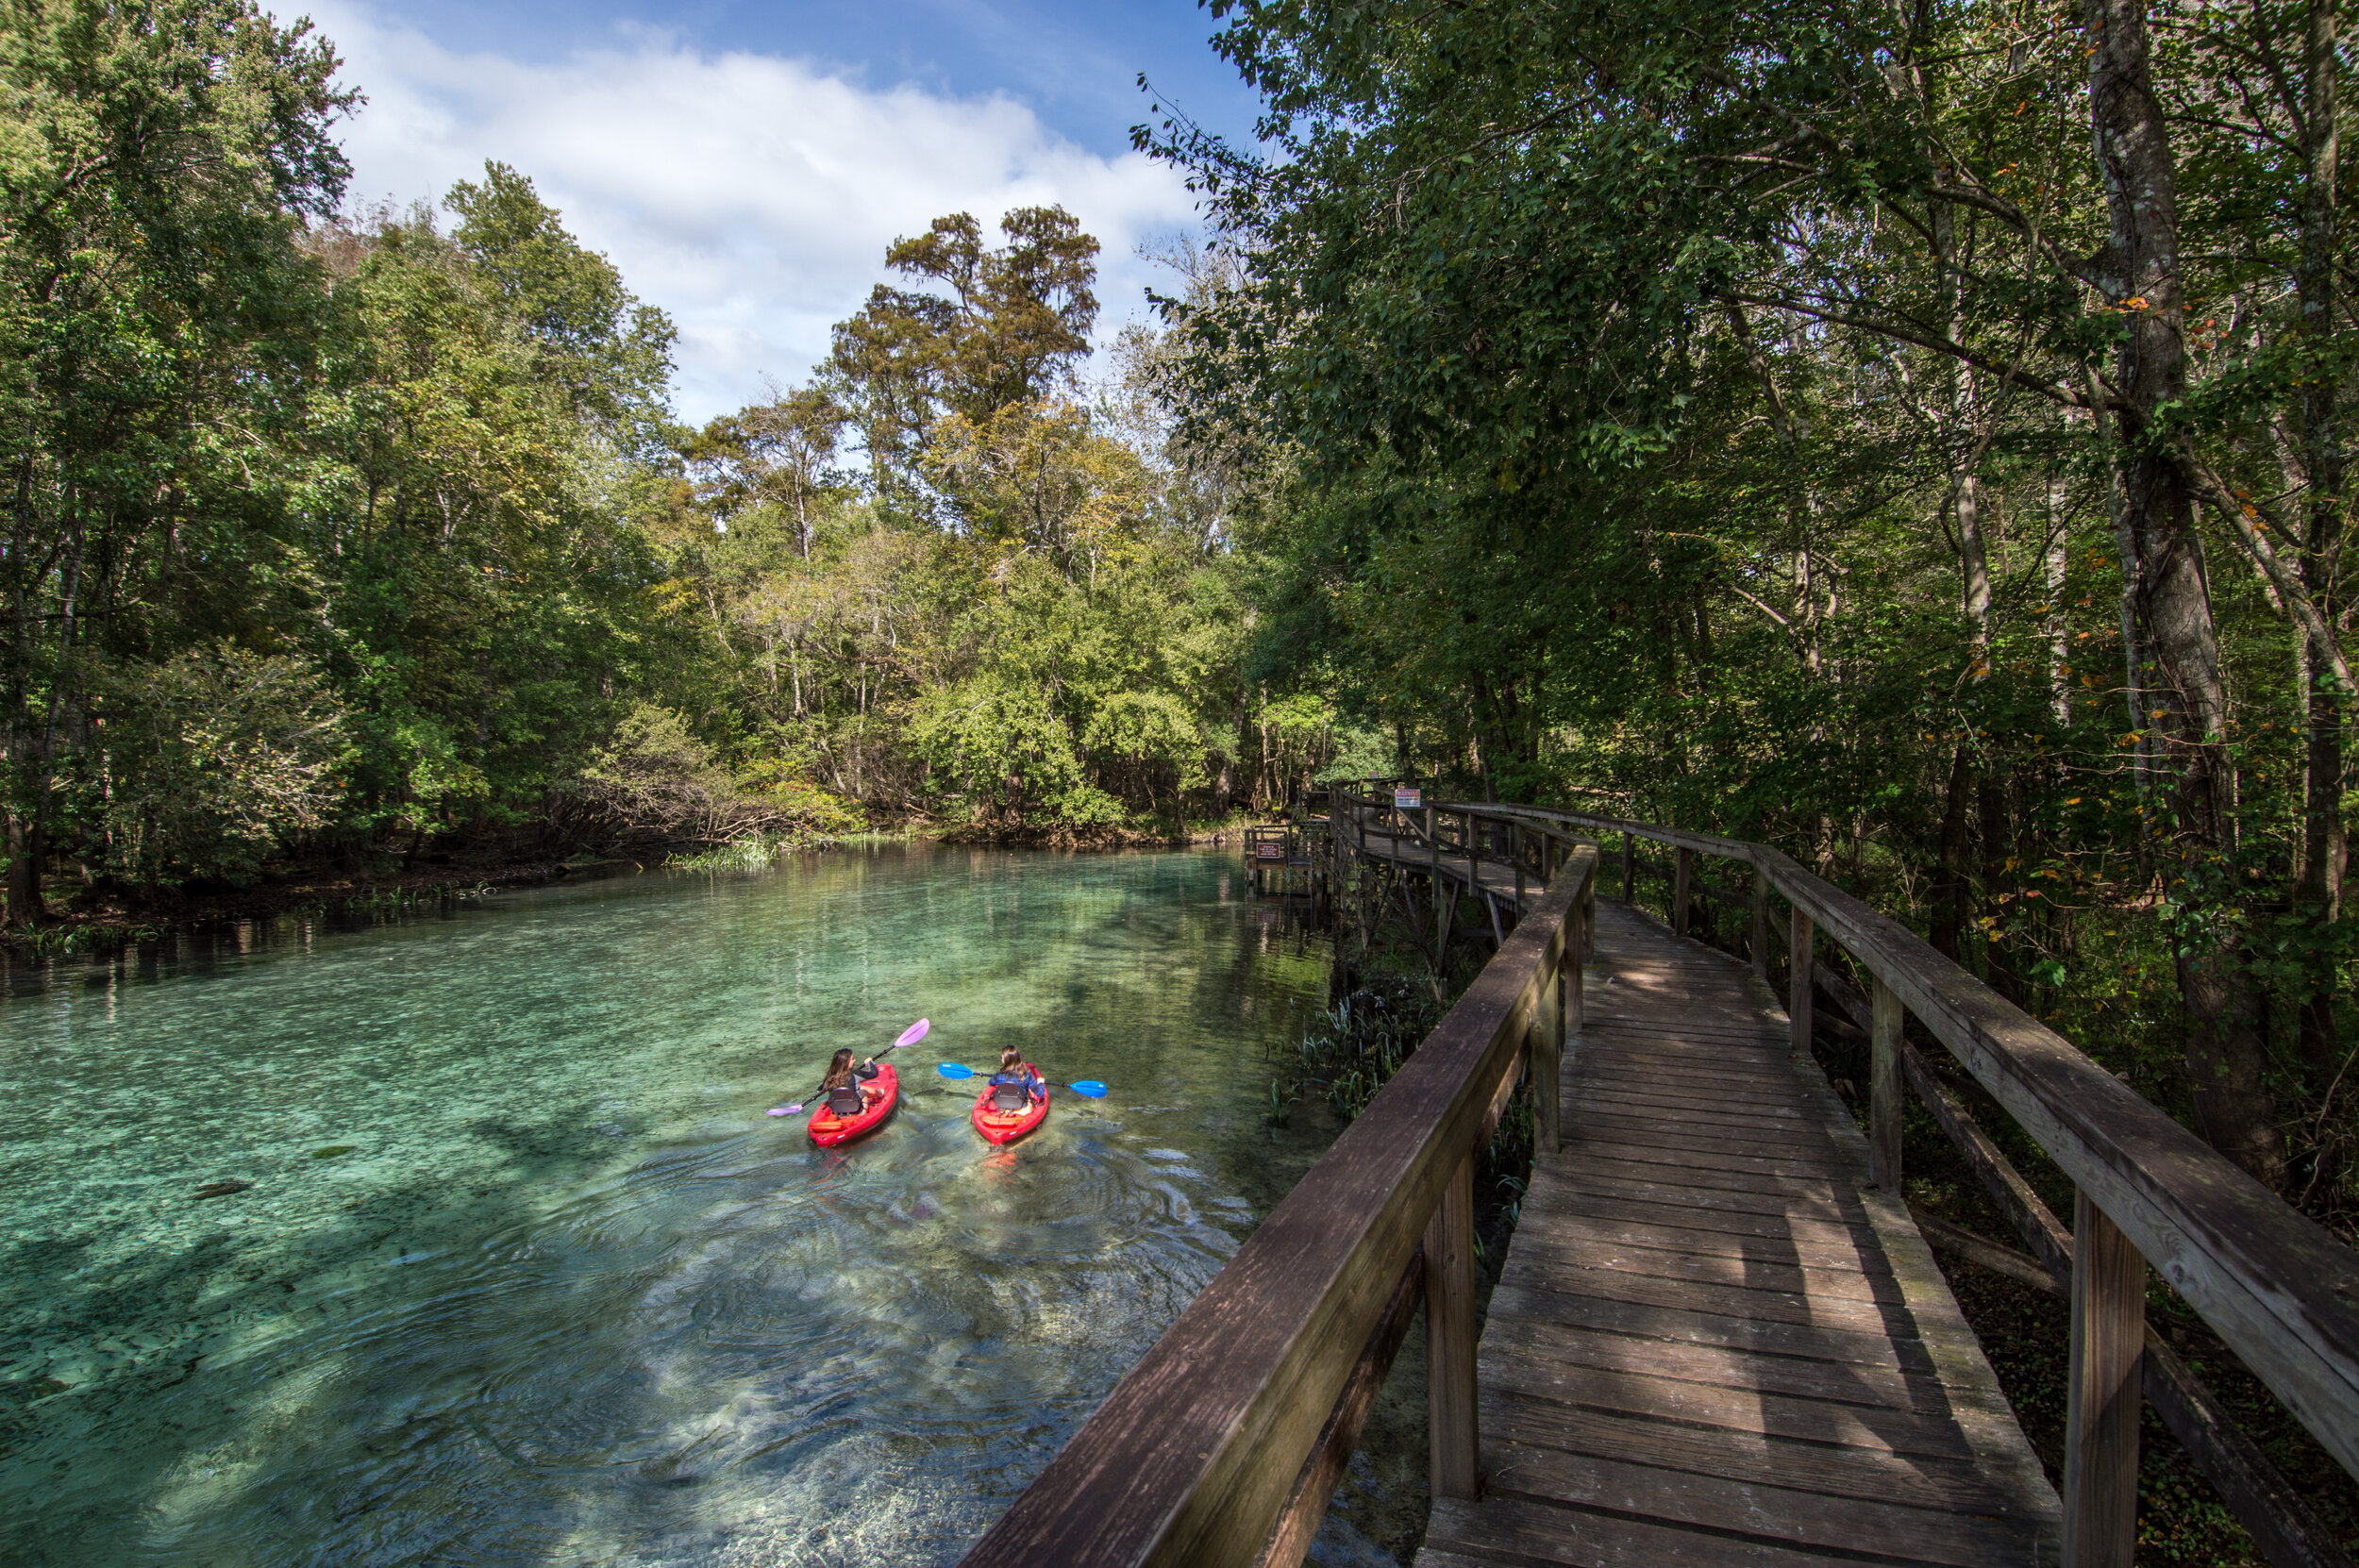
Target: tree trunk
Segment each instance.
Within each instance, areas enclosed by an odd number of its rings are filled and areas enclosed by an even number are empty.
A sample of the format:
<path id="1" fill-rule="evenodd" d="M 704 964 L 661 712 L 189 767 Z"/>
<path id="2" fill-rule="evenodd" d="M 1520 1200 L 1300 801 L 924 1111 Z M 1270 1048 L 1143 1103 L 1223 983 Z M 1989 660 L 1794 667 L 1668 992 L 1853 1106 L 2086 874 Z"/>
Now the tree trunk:
<path id="1" fill-rule="evenodd" d="M 2044 578 L 2049 600 L 2047 622 L 2049 648 L 2049 672 L 2051 717 L 2061 728 L 2071 723 L 2070 650 L 2065 607 L 2068 553 L 2065 524 L 2066 487 L 2062 472 L 2051 475 L 2049 489 L 2049 536 L 2043 555 Z"/>
<path id="2" fill-rule="evenodd" d="M 1991 587 L 1986 546 L 1981 517 L 1979 483 L 1974 473 L 1962 474 L 1956 483 L 1955 503 L 1961 571 L 1961 601 L 1971 642 L 1969 677 L 1979 682 L 1990 676 L 1992 656 Z"/>
<path id="3" fill-rule="evenodd" d="M 1972 771 L 1968 759 L 1968 742 L 1963 739 L 1957 744 L 1948 787 L 1939 847 L 1938 872 L 1932 888 L 1929 941 L 1935 950 L 1953 961 L 1962 960 L 1961 935 L 1968 907 L 1966 867 L 1968 831 L 1968 804 L 1972 789 Z"/>
<path id="4" fill-rule="evenodd" d="M 8 811 L 6 830 L 8 863 L 7 896 L 7 918 L 11 926 L 27 929 L 39 924 L 43 913 L 39 888 L 39 833 L 29 826 L 19 812 Z"/>
<path id="5" fill-rule="evenodd" d="M 2189 1070 L 2199 1126 L 2214 1146 L 2274 1187 L 2284 1176 L 2284 1149 L 2264 1072 L 2263 1046 L 2232 921 L 2220 918 L 2229 892 L 2219 873 L 2231 832 L 2224 682 L 2190 487 L 2177 459 L 2156 429 L 2157 412 L 2184 394 L 2186 378 L 2173 156 L 2152 80 L 2145 0 L 2086 0 L 2092 128 L 2112 222 L 2106 269 L 2129 327 L 2118 365 L 2120 467 L 2126 526 L 2137 572 L 2137 618 L 2147 629 L 2154 678 L 2147 696 L 2148 719 L 2159 712 L 2171 782 L 2171 853 L 2166 873 L 2180 917 L 2180 979 Z"/>
<path id="6" fill-rule="evenodd" d="M 1980 837 L 1984 915 L 1994 923 L 1985 931 L 1986 979 L 1993 989 L 2011 1001 L 2021 1001 L 2021 993 L 2011 959 L 2007 936 L 2002 927 L 2008 912 L 2006 898 L 2013 882 L 2008 864 L 2013 845 L 2006 778 L 1992 770 L 1982 773 L 1977 783 L 1977 814 Z"/>
<path id="7" fill-rule="evenodd" d="M 2334 0 L 2313 0 L 2308 16 L 2305 119 L 2308 136 L 2303 240 L 2298 284 L 2304 340 L 2324 349 L 2335 331 L 2334 263 L 2337 236 L 2338 125 L 2337 14 Z M 2307 919 L 2326 926 L 2336 922 L 2347 851 L 2341 808 L 2344 763 L 2341 730 L 2343 697 L 2325 648 L 2303 637 L 2307 690 L 2303 855 L 2296 904 Z M 2334 375 L 2319 373 L 2306 377 L 2301 418 L 2307 489 L 2300 575 L 2321 616 L 2333 626 L 2340 609 L 2336 582 L 2345 467 Z M 2322 1095 L 2340 1067 L 2334 1003 L 2334 975 L 2332 961 L 2315 965 L 2300 1008 L 2298 1034 L 2305 1069 Z"/>

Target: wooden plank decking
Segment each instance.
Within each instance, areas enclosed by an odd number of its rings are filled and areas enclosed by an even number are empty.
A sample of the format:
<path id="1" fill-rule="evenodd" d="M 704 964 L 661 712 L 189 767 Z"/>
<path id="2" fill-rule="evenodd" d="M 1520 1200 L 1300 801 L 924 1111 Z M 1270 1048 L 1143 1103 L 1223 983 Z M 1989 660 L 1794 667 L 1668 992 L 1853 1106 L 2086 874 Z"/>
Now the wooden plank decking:
<path id="1" fill-rule="evenodd" d="M 1582 1032 L 1565 1047 L 1561 1152 L 1539 1158 L 1478 1353 L 1484 1493 L 1481 1502 L 1436 1501 L 1418 1566 L 1666 1563 L 1770 1567 L 1839 1561 L 1970 1565 L 2056 1561 L 2061 1508 L 1930 1254 L 1897 1196 L 1872 1189 L 1865 1141 L 1814 1064 L 1791 1059 L 1784 1012 L 1744 966 L 1618 905 L 1600 901 Z"/>

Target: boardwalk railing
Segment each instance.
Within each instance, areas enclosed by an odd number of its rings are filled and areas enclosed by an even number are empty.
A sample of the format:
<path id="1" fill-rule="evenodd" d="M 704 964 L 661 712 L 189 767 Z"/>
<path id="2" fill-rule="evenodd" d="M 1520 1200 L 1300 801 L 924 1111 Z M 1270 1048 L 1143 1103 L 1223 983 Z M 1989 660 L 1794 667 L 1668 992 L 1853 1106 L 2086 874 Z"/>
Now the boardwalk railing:
<path id="1" fill-rule="evenodd" d="M 973 1566 L 1299 1563 L 1420 1295 L 1428 1309 L 1433 1494 L 1468 1497 L 1476 1486 L 1471 1186 L 1473 1159 L 1528 1067 L 1546 1148 L 1557 1138 L 1559 1049 L 1581 1017 L 1580 975 L 1599 851 L 1574 835 L 1619 835 L 1622 896 L 1635 893 L 1641 841 L 1670 847 L 1671 923 L 1683 932 L 1699 897 L 1744 908 L 1754 969 L 1771 975 L 1771 933 L 1782 924 L 1795 1051 L 1809 1051 L 1821 933 L 1869 976 L 1870 1143 L 1874 1181 L 1899 1192 L 1902 1084 L 1916 1090 L 2072 1301 L 2065 1562 L 2126 1568 L 2133 1550 L 2138 1422 L 2144 1392 L 2274 1563 L 2341 1563 L 2340 1548 L 2143 1320 L 2150 1262 L 2344 1466 L 2359 1474 L 2359 1259 L 2121 1082 L 1903 927 L 1763 844 L 1564 810 L 1451 803 L 1408 809 L 1339 792 L 1330 806 L 1334 845 L 1447 880 L 1522 912 L 1480 976 L 1429 1038 L 967 1557 Z M 2067 1233 L 1902 1037 L 1910 1013 L 2076 1183 L 2074 1225 Z M 1748 868 L 1744 888 L 1710 885 L 1696 876 L 1705 857 Z"/>
<path id="2" fill-rule="evenodd" d="M 1580 963 L 1597 850 L 1560 829 L 1541 829 L 1552 876 L 1481 976 L 1383 1089 L 1100 1406 L 965 1560 L 968 1565 L 1284 1564 L 1301 1561 L 1420 1298 L 1427 1309 L 1434 1493 L 1471 1498 L 1477 1483 L 1473 1168 L 1526 1070 L 1552 1122 L 1561 1043 L 1578 1021 Z"/>
<path id="3" fill-rule="evenodd" d="M 1565 810 L 1513 807 L 1530 826 L 1620 837 L 1620 896 L 1632 901 L 1641 866 L 1664 876 L 1671 925 L 1684 934 L 1701 900 L 1736 904 L 1749 913 L 1746 948 L 1764 979 L 1782 949 L 1796 1053 L 1810 1049 L 1820 936 L 1842 948 L 1871 979 L 1858 1023 L 1870 1036 L 1869 1143 L 1876 1184 L 1899 1192 L 1903 1084 L 1921 1098 L 2022 1234 L 2043 1270 L 2072 1304 L 2064 1544 L 2066 1564 L 2129 1564 L 2134 1548 L 2138 1428 L 2142 1392 L 2274 1564 L 2345 1564 L 2342 1547 L 2144 1318 L 2150 1263 L 2344 1467 L 2359 1475 L 2359 1258 L 2062 1038 L 1969 976 L 1906 928 L 1765 845 Z M 2067 1232 L 1902 1036 L 1912 1014 L 2076 1184 L 2073 1225 Z M 1734 862 L 1750 872 L 1743 889 L 1703 883 L 1697 871 L 1703 857 Z M 1640 842 L 1673 849 L 1668 864 L 1643 860 Z"/>

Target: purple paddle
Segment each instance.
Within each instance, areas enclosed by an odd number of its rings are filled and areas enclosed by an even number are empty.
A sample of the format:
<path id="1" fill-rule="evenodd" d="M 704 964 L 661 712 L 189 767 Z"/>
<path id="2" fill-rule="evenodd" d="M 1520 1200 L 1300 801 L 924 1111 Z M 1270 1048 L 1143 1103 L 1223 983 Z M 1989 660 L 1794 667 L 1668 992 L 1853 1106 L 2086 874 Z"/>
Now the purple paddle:
<path id="1" fill-rule="evenodd" d="M 922 1018 L 901 1034 L 887 1049 L 898 1048 L 916 1043 L 926 1038 L 930 1028 L 929 1019 Z M 771 1109 L 765 1114 L 772 1117 L 781 1117 L 800 1113 L 805 1108 L 803 1103 Z"/>

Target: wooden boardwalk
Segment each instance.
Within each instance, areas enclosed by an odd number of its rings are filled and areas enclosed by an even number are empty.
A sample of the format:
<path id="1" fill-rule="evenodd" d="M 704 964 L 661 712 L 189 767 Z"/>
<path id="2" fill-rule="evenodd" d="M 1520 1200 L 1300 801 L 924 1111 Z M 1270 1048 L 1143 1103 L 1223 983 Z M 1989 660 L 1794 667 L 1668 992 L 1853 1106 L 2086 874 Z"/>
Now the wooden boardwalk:
<path id="1" fill-rule="evenodd" d="M 1423 899 L 1416 873 L 1478 894 L 1496 951 L 1442 1021 L 969 1553 L 965 1568 L 1159 1568 L 1212 1562 L 1294 1568 L 1314 1539 L 1413 1315 L 1423 1306 L 1430 1495 L 1424 1568 L 2046 1563 L 2130 1568 L 2136 1555 L 2140 1424 L 2150 1409 L 2271 1563 L 2351 1568 L 2334 1533 L 2145 1317 L 2151 1274 L 2158 1270 L 2324 1447 L 2359 1475 L 2359 1267 L 2353 1253 L 2063 1039 L 1888 917 L 1766 844 L 1543 806 L 1425 803 L 1398 791 L 1328 796 L 1328 907 L 1364 930 L 1392 906 L 1442 955 L 1458 898 Z M 2066 1497 L 2056 1498 L 1897 1192 L 1906 1093 L 1916 1092 L 2033 1251 L 2003 1263 L 2070 1295 Z M 1483 1330 L 1476 1324 L 1475 1165 L 1520 1075 L 1540 1089 L 1541 1155 Z M 1811 999 L 1819 952 L 1840 953 L 1876 986 L 1866 1026 L 1875 1156 L 1808 1056 Z M 1660 875 L 1675 910 L 1707 898 L 1746 910 L 1748 955 L 1794 998 L 1790 1020 L 1751 970 L 1599 895 L 1596 834 L 1621 840 L 1621 886 Z M 2069 1231 L 1941 1085 L 1903 1031 L 1914 1021 L 2075 1184 Z M 1699 879 L 1703 860 L 1737 867 L 1739 886 Z"/>
<path id="2" fill-rule="evenodd" d="M 1784 1011 L 1745 966 L 1618 905 L 1600 902 L 1582 1031 L 1566 1047 L 1562 1093 L 1563 1150 L 1539 1158 L 1479 1348 L 1482 1500 L 1436 1500 L 1419 1568 L 1564 1564 L 2045 1563 L 2060 1558 L 2061 1507 L 1904 1205 L 1870 1185 L 1866 1143 L 1815 1065 L 1791 1058 Z"/>

